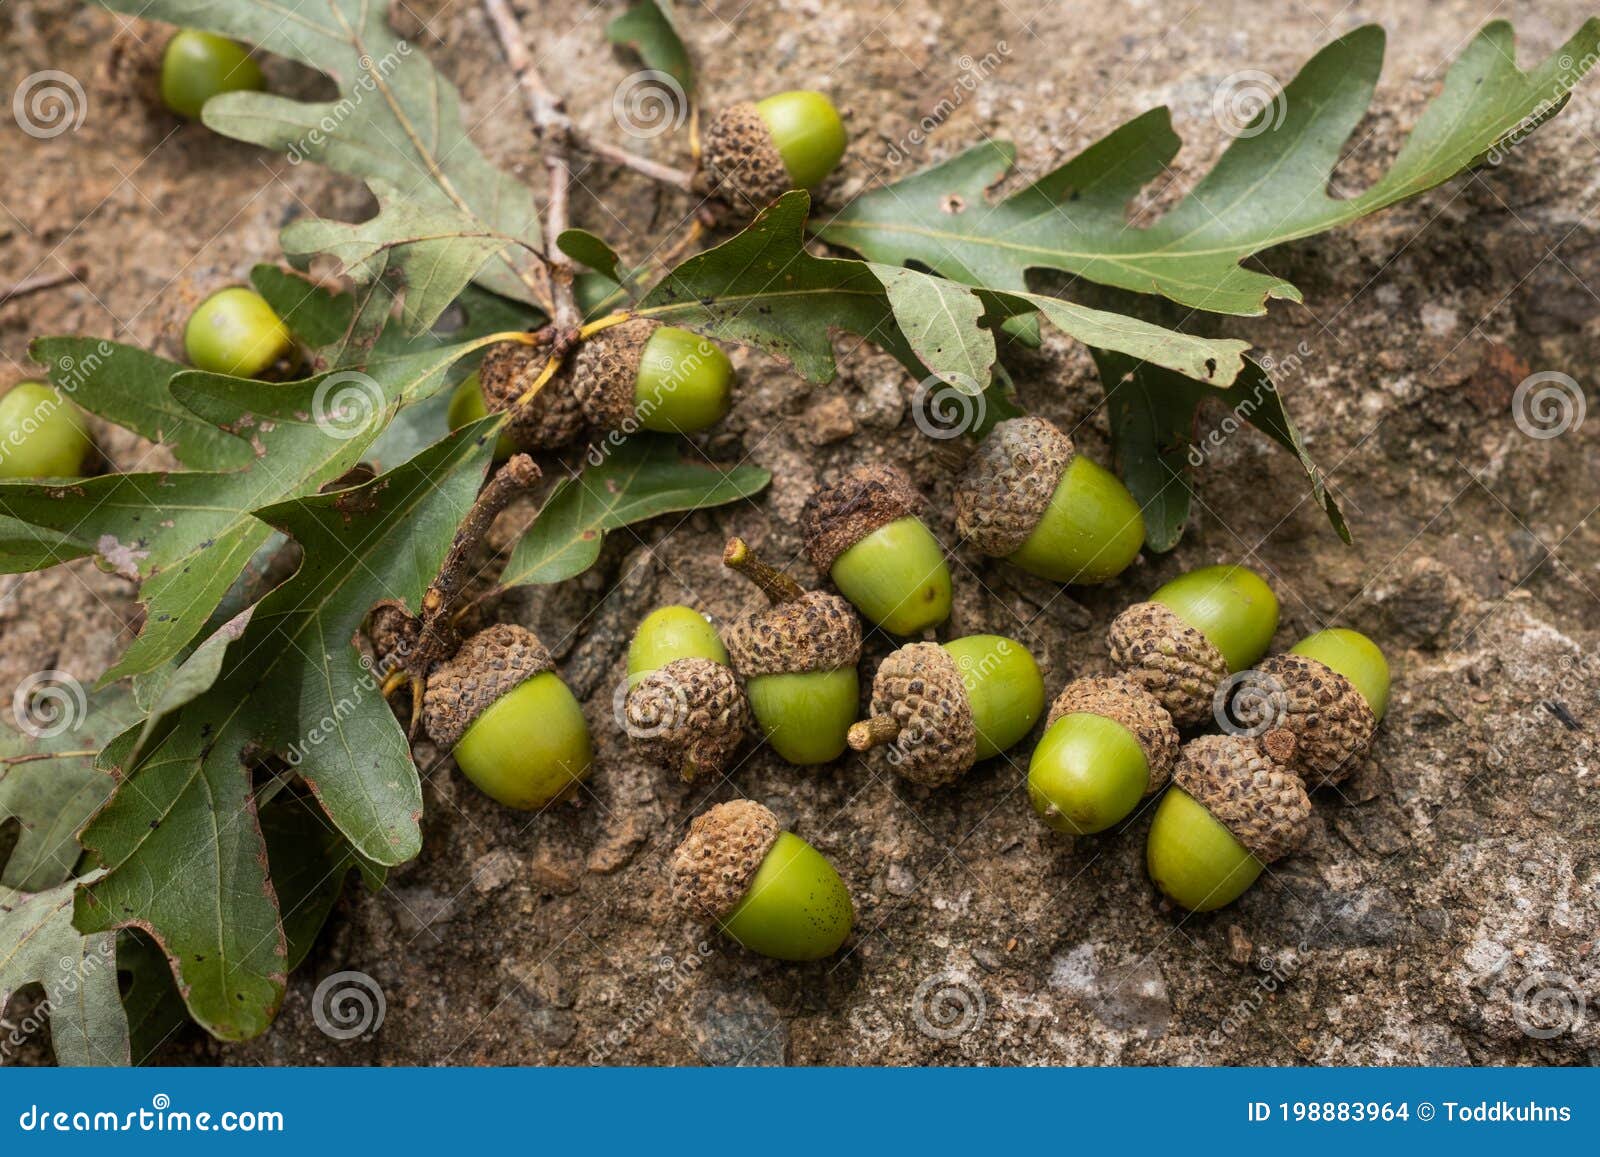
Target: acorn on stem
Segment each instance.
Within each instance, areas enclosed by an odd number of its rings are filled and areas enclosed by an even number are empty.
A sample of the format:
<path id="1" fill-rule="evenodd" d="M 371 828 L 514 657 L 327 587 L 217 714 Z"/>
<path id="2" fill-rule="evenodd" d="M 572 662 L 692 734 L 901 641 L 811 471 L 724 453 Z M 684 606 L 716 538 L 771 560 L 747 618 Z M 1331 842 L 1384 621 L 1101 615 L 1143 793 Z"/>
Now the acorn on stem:
<path id="1" fill-rule="evenodd" d="M 1144 543 L 1145 528 L 1138 504 L 1115 474 L 1076 452 L 1072 440 L 1047 419 L 1026 417 L 1002 421 L 993 428 L 970 460 L 954 495 L 957 530 L 983 554 L 1002 558 L 1031 573 L 1056 582 L 1090 584 L 1113 579 L 1135 560 Z"/>
<path id="2" fill-rule="evenodd" d="M 666 433 L 689 433 L 709 428 L 725 417 L 730 407 L 734 369 L 723 350 L 700 335 L 645 318 L 635 318 L 597 333 L 579 348 L 572 371 L 574 387 L 588 423 L 602 430 L 628 430 L 635 426 Z"/>
<path id="3" fill-rule="evenodd" d="M 22 381 L 0 395 L 0 478 L 15 479 L 80 477 L 94 455 L 94 448 L 82 412 L 49 384 L 38 381 Z"/>
<path id="4" fill-rule="evenodd" d="M 825 959 L 839 949 L 852 928 L 853 910 L 848 890 L 828 860 L 805 840 L 782 829 L 775 815 L 761 803 L 737 799 L 714 807 L 693 820 L 686 838 L 673 855 L 672 866 L 675 904 L 688 915 L 713 922 L 748 950 L 789 962 Z"/>
<path id="5" fill-rule="evenodd" d="M 940 787 L 958 780 L 978 761 L 993 757 L 1023 739 L 1044 710 L 1045 694 L 1038 666 L 1029 651 L 1015 640 L 995 635 L 973 635 L 942 644 L 912 643 L 890 654 L 880 666 L 873 682 L 870 717 L 850 727 L 848 744 L 857 751 L 882 750 L 889 765 L 899 775 L 922 786 Z"/>
<path id="6" fill-rule="evenodd" d="M 693 608 L 677 605 L 656 609 L 641 622 L 629 647 L 627 688 L 622 707 L 622 723 L 631 743 L 650 761 L 676 773 L 689 782 L 725 771 L 750 730 L 750 713 L 746 698 L 729 666 L 728 653 L 710 623 Z"/>
<path id="7" fill-rule="evenodd" d="M 1111 658 L 1124 674 L 1150 692 L 1182 728 L 1197 725 L 1212 715 L 1214 694 L 1231 673 L 1247 669 L 1265 653 L 1278 623 L 1278 602 L 1267 584 L 1256 573 L 1240 566 L 1212 566 L 1191 571 L 1160 587 L 1148 600 L 1128 607 L 1112 623 L 1107 634 Z"/>
<path id="8" fill-rule="evenodd" d="M 187 119 L 198 120 L 206 100 L 221 93 L 264 89 L 266 82 L 261 68 L 242 45 L 232 40 L 196 29 L 184 29 L 175 34 L 167 44 L 162 57 L 159 82 L 160 97 L 169 110 Z"/>
<path id="9" fill-rule="evenodd" d="M 941 545 L 917 516 L 926 502 L 903 471 L 885 464 L 854 467 L 832 485 L 815 491 L 807 500 L 800 515 L 800 527 L 807 553 L 818 572 L 829 575 L 842 594 L 870 621 L 897 635 L 912 635 L 942 623 L 951 612 L 951 578 Z"/>
<path id="10" fill-rule="evenodd" d="M 200 370 L 237 377 L 257 378 L 294 353 L 293 338 L 286 325 L 262 296 L 245 287 L 229 287 L 212 294 L 193 311 L 186 325 L 184 337 L 186 355 L 193 366 Z"/>
<path id="11" fill-rule="evenodd" d="M 1083 677 L 1069 684 L 1052 703 L 1045 733 L 1031 756 L 1028 775 L 1029 800 L 1045 824 L 1061 834 L 1080 835 L 1101 832 L 1127 817 L 1142 799 L 1154 794 L 1168 783 L 1181 741 L 1170 715 L 1148 691 L 1123 675 Z"/>
<path id="12" fill-rule="evenodd" d="M 757 559 L 743 539 L 735 537 L 726 544 L 723 562 L 758 585 L 772 605 L 743 615 L 730 624 L 724 634 L 734 668 L 743 679 L 754 716 L 773 748 L 785 761 L 802 766 L 837 760 L 846 748 L 847 732 L 856 719 L 859 696 L 858 664 L 862 639 L 860 623 L 848 601 L 836 595 L 804 589 L 788 575 Z"/>
<path id="13" fill-rule="evenodd" d="M 1309 635 L 1284 654 L 1268 657 L 1256 667 L 1260 677 L 1255 689 L 1268 696 L 1271 722 L 1294 736 L 1294 750 L 1287 764 L 1313 786 L 1343 782 L 1357 768 L 1386 709 L 1390 684 L 1389 668 L 1381 651 L 1368 637 L 1350 629 L 1334 628 Z"/>
<path id="14" fill-rule="evenodd" d="M 482 398 L 489 412 L 511 411 L 502 433 L 517 448 L 529 451 L 551 450 L 565 446 L 577 437 L 584 425 L 584 413 L 567 373 L 563 370 L 544 383 L 524 407 L 515 405 L 546 369 L 550 354 L 545 347 L 510 341 L 492 345 L 480 362 L 478 374 Z"/>
<path id="15" fill-rule="evenodd" d="M 1150 877 L 1171 900 L 1191 911 L 1210 911 L 1232 902 L 1252 885 L 1266 864 L 1289 854 L 1303 839 L 1312 807 L 1301 778 L 1279 764 L 1269 752 L 1274 745 L 1270 736 L 1262 740 L 1240 735 L 1205 735 L 1183 746 L 1173 773 L 1173 783 L 1159 804 L 1148 835 L 1146 861 Z"/>
<path id="16" fill-rule="evenodd" d="M 800 90 L 775 94 L 757 102 L 741 102 L 721 111 L 707 124 L 697 186 L 714 194 L 737 211 L 754 213 L 792 189 L 809 189 L 820 183 L 837 166 L 849 142 L 842 120 L 829 98 L 819 92 Z"/>
<path id="17" fill-rule="evenodd" d="M 589 772 L 593 754 L 589 729 L 575 696 L 554 671 L 552 657 L 533 632 L 514 624 L 497 624 L 470 636 L 451 658 L 438 665 L 428 677 L 422 705 L 423 727 L 436 744 L 451 751 L 458 766 L 476 786 L 503 805 L 533 811 L 570 795 Z"/>

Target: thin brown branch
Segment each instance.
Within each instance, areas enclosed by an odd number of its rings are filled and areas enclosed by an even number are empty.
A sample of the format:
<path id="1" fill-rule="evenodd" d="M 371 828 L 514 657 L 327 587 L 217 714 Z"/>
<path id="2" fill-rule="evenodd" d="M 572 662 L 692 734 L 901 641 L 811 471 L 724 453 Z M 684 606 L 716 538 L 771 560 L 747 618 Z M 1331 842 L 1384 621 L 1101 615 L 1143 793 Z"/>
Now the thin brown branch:
<path id="1" fill-rule="evenodd" d="M 57 273 L 30 275 L 0 290 L 0 305 L 5 305 L 9 301 L 82 279 L 88 273 L 84 265 L 77 265 Z"/>
<path id="2" fill-rule="evenodd" d="M 693 192 L 694 176 L 692 172 L 650 160 L 632 153 L 618 146 L 574 133 L 571 139 L 572 145 L 598 159 L 631 169 L 652 180 L 685 192 Z"/>

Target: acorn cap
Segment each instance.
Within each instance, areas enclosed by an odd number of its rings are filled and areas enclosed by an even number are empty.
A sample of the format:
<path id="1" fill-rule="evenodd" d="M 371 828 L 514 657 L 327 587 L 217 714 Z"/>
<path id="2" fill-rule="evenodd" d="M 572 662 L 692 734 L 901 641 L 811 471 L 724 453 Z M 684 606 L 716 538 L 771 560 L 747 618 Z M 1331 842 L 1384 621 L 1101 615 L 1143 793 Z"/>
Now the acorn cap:
<path id="1" fill-rule="evenodd" d="M 421 622 L 399 600 L 384 600 L 374 605 L 368 615 L 365 626 L 365 632 L 373 650 L 377 665 L 382 670 L 387 671 L 406 657 L 416 644 L 421 632 Z"/>
<path id="2" fill-rule="evenodd" d="M 1017 551 L 1034 531 L 1050 503 L 1064 473 L 1074 456 L 1073 442 L 1052 423 L 1042 418 L 1024 417 L 998 422 L 973 455 L 954 494 L 957 530 L 986 556 L 1005 557 Z"/>
<path id="3" fill-rule="evenodd" d="M 751 725 L 747 701 L 731 669 L 709 659 L 695 657 L 675 660 L 640 677 L 629 689 L 624 706 L 624 726 L 632 745 L 651 762 L 679 774 L 687 783 L 724 770 L 741 745 Z"/>
<path id="4" fill-rule="evenodd" d="M 818 572 L 826 575 L 839 556 L 869 534 L 904 517 L 918 515 L 926 502 L 903 470 L 887 465 L 875 464 L 853 468 L 833 484 L 813 491 L 801 511 L 799 522 L 806 551 Z"/>
<path id="5" fill-rule="evenodd" d="M 637 416 L 636 387 L 639 367 L 645 345 L 661 323 L 645 318 L 635 318 L 602 331 L 581 345 L 575 357 L 572 373 L 575 392 L 584 415 L 590 424 L 606 432 L 623 429 Z"/>
<path id="6" fill-rule="evenodd" d="M 756 873 L 782 831 L 776 817 L 767 807 L 750 800 L 740 799 L 716 805 L 693 820 L 686 838 L 675 851 L 671 864 L 674 904 L 682 911 L 693 916 L 720 921 L 728 917 L 743 900 Z"/>
<path id="7" fill-rule="evenodd" d="M 954 782 L 967 772 L 976 761 L 976 729 L 967 692 L 955 659 L 941 646 L 931 643 L 912 643 L 891 653 L 880 665 L 872 687 L 871 716 L 892 718 L 901 728 L 893 743 L 877 748 L 898 775 L 923 786 L 938 787 Z"/>
<path id="8" fill-rule="evenodd" d="M 532 631 L 514 624 L 495 624 L 466 639 L 453 657 L 436 668 L 427 678 L 422 710 L 423 727 L 437 745 L 452 750 L 471 725 L 489 707 L 525 681 L 554 667 L 551 655 Z"/>
<path id="9" fill-rule="evenodd" d="M 583 410 L 576 395 L 570 368 L 564 368 L 542 387 L 522 413 L 507 420 L 504 433 L 522 450 L 553 449 L 567 444 L 577 437 L 583 426 Z M 478 372 L 484 400 L 489 412 L 509 410 L 540 374 L 548 359 L 547 350 L 517 342 L 504 342 L 491 347 L 482 359 Z"/>
<path id="10" fill-rule="evenodd" d="M 1076 713 L 1087 713 L 1102 716 L 1122 726 L 1134 736 L 1144 753 L 1148 771 L 1146 795 L 1159 791 L 1168 781 L 1180 747 L 1179 735 L 1167 710 L 1144 688 L 1122 675 L 1083 677 L 1068 684 L 1051 705 L 1046 724 L 1046 730 L 1064 716 Z"/>
<path id="11" fill-rule="evenodd" d="M 1238 735 L 1202 735 L 1182 747 L 1173 774 L 1173 782 L 1200 803 L 1262 863 L 1274 862 L 1293 851 L 1304 837 L 1312 806 L 1301 779 L 1272 759 L 1261 741 Z"/>
<path id="12" fill-rule="evenodd" d="M 1273 721 L 1295 737 L 1294 750 L 1289 765 L 1313 787 L 1341 782 L 1355 772 L 1377 726 L 1377 717 L 1363 695 L 1347 677 L 1314 658 L 1288 653 L 1265 658 L 1256 668 L 1269 694 Z"/>
<path id="13" fill-rule="evenodd" d="M 1171 715 L 1177 726 L 1195 726 L 1211 716 L 1214 691 L 1230 674 L 1224 656 L 1201 632 L 1185 623 L 1172 610 L 1158 603 L 1141 602 L 1128 607 L 1112 623 L 1107 633 L 1111 658 L 1125 676 L 1144 687 Z"/>
<path id="14" fill-rule="evenodd" d="M 704 192 L 712 193 L 741 213 L 752 214 L 776 200 L 794 184 L 770 130 L 753 102 L 740 102 L 721 111 L 710 121 L 704 133 L 701 166 L 696 183 Z"/>
<path id="15" fill-rule="evenodd" d="M 802 597 L 741 615 L 722 632 L 734 668 L 746 679 L 766 675 L 832 671 L 855 666 L 859 660 L 862 638 L 860 622 L 852 606 L 843 597 L 819 591 L 807 591 Z"/>

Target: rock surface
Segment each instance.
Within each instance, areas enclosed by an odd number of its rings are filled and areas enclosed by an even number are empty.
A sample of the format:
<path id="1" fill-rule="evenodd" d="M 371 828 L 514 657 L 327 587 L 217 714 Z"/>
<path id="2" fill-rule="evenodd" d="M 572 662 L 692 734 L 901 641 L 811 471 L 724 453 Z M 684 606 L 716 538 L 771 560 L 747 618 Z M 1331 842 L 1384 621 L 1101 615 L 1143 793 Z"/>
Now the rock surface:
<path id="1" fill-rule="evenodd" d="M 541 631 L 584 696 L 600 770 L 578 802 L 535 818 L 496 808 L 425 748 L 425 852 L 376 893 L 351 885 L 266 1037 L 238 1046 L 180 1035 L 168 1059 L 222 1063 L 1600 1063 L 1600 836 L 1595 738 L 1600 726 L 1600 414 L 1557 438 L 1530 439 L 1512 419 L 1512 392 L 1529 371 L 1569 372 L 1591 391 L 1600 320 L 1600 233 L 1594 224 L 1600 85 L 1593 76 L 1564 111 L 1505 160 L 1349 229 L 1268 252 L 1260 261 L 1304 288 L 1305 302 L 1221 325 L 1270 357 L 1289 404 L 1350 517 L 1357 544 L 1347 549 L 1330 532 L 1288 457 L 1251 431 L 1228 437 L 1200 476 L 1194 518 L 1176 552 L 1143 560 L 1110 587 L 1064 593 L 957 547 L 955 634 L 999 630 L 1034 648 L 1053 692 L 1073 676 L 1104 670 L 1103 630 L 1118 610 L 1189 566 L 1242 560 L 1269 575 L 1285 607 L 1278 645 L 1333 622 L 1383 639 L 1396 675 L 1392 703 L 1367 766 L 1338 790 L 1318 793 L 1309 841 L 1230 910 L 1188 917 L 1161 904 L 1141 867 L 1148 807 L 1113 834 L 1072 844 L 1050 836 L 1026 806 L 1023 758 L 993 760 L 944 793 L 915 792 L 856 761 L 796 770 L 757 750 L 722 784 L 686 788 L 632 758 L 611 715 L 629 631 L 651 605 L 685 600 L 724 620 L 754 596 L 717 561 L 730 532 L 805 573 L 793 519 L 815 481 L 867 456 L 904 464 L 930 494 L 933 528 L 951 543 L 949 477 L 905 413 L 915 384 L 870 345 L 840 337 L 838 381 L 813 388 L 757 352 L 736 355 L 742 381 L 732 416 L 703 442 L 714 459 L 756 461 L 776 474 L 761 500 L 613 535 L 595 572 L 502 609 Z M 1388 25 L 1389 57 L 1374 109 L 1336 185 L 1359 189 L 1378 175 L 1466 38 L 1490 17 L 1515 21 L 1524 65 L 1553 50 L 1592 10 L 1576 0 L 1345 3 L 1255 4 L 1025 5 L 966 0 L 722 2 L 681 6 L 711 107 L 783 87 L 829 88 L 847 113 L 854 146 L 824 202 L 948 156 L 986 135 L 1017 141 L 1020 173 L 1035 176 L 1146 107 L 1167 103 L 1187 144 L 1173 177 L 1180 189 L 1203 174 L 1225 139 L 1210 111 L 1219 86 L 1244 67 L 1286 80 L 1311 51 L 1370 17 Z M 27 340 L 38 333 L 99 333 L 175 355 L 192 304 L 278 254 L 277 229 L 309 211 L 354 220 L 372 207 L 356 184 L 149 113 L 107 61 L 118 19 L 64 0 L 0 6 L 0 58 L 8 77 L 56 67 L 84 80 L 90 110 L 82 129 L 46 141 L 0 132 L 0 240 L 7 277 L 83 263 L 84 281 L 0 306 L 0 374 L 27 377 Z M 671 915 L 666 860 L 692 814 L 738 793 L 762 800 L 836 862 L 856 898 L 859 931 L 838 959 L 801 967 L 757 959 Z M 0 690 L 48 664 L 94 678 L 127 642 L 138 615 L 123 581 L 81 565 L 0 582 Z M 542 183 L 528 131 L 477 4 L 411 2 L 418 39 L 461 87 L 476 138 L 500 162 Z M 605 46 L 602 21 L 617 7 L 522 2 L 523 21 L 584 128 L 679 163 L 681 140 L 622 138 L 610 116 L 612 90 L 635 66 Z M 1023 399 L 1104 460 L 1102 396 L 1086 354 L 1057 336 L 1013 365 Z M 573 213 L 639 261 L 687 204 L 604 166 L 583 168 Z M 343 969 L 369 973 L 387 994 L 386 1023 L 371 1039 L 329 1040 L 311 1015 L 317 981 Z M 168 464 L 163 452 L 103 429 L 105 449 L 124 470 Z M 958 105 L 919 145 L 911 139 L 945 96 Z M 968 90 L 961 61 L 1000 60 Z M 890 648 L 878 636 L 867 642 L 866 671 Z"/>

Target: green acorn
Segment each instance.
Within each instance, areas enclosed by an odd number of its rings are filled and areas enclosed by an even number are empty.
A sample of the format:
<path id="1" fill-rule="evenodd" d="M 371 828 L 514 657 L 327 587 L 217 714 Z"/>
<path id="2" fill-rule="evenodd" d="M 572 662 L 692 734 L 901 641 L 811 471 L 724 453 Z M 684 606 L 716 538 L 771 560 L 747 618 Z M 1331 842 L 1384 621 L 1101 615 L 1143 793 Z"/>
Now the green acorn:
<path id="1" fill-rule="evenodd" d="M 746 576 L 765 593 L 773 605 L 739 616 L 724 632 L 734 668 L 743 679 L 754 715 L 775 751 L 788 762 L 802 766 L 830 762 L 846 750 L 847 732 L 856 719 L 859 697 L 858 664 L 861 645 L 861 625 L 849 602 L 836 595 L 803 589 L 791 577 L 758 560 L 743 539 L 732 538 L 724 551 L 724 564 Z"/>
<path id="2" fill-rule="evenodd" d="M 1210 911 L 1232 902 L 1252 885 L 1266 865 L 1290 853 L 1303 839 L 1312 808 L 1301 778 L 1278 763 L 1268 750 L 1274 746 L 1271 737 L 1261 740 L 1239 735 L 1205 735 L 1190 741 L 1180 752 L 1170 787 L 1158 806 L 1147 839 L 1147 867 L 1151 878 L 1168 897 L 1190 911 Z"/>
<path id="3" fill-rule="evenodd" d="M 742 213 L 755 213 L 789 190 L 815 187 L 836 167 L 849 144 L 844 125 L 832 102 L 823 94 L 810 91 L 792 91 L 773 95 L 758 102 L 740 102 L 720 112 L 707 125 L 697 185 Z"/>
<path id="4" fill-rule="evenodd" d="M 1380 649 L 1366 636 L 1348 629 L 1331 629 L 1311 634 L 1284 654 L 1267 658 L 1258 665 L 1257 689 L 1267 692 L 1273 725 L 1287 730 L 1296 739 L 1289 765 L 1312 786 L 1343 782 L 1358 766 L 1387 707 L 1390 682 L 1388 666 Z"/>
<path id="5" fill-rule="evenodd" d="M 1073 836 L 1101 832 L 1127 817 L 1142 799 L 1154 794 L 1167 784 L 1179 749 L 1179 735 L 1168 712 L 1140 685 L 1122 676 L 1080 678 L 1069 684 L 1051 705 L 1045 733 L 1030 759 L 1028 782 L 1030 801 L 1042 820 L 1055 831 Z"/>
<path id="6" fill-rule="evenodd" d="M 688 433 L 706 429 L 720 421 L 729 412 L 734 376 L 732 363 L 719 347 L 695 333 L 643 318 L 635 318 L 599 332 L 580 346 L 572 371 L 574 390 L 588 422 L 602 431 L 629 431 L 636 426 L 655 431 Z"/>
<path id="7" fill-rule="evenodd" d="M 289 330 L 264 297 L 245 287 L 229 287 L 212 294 L 193 311 L 186 325 L 184 337 L 186 355 L 193 366 L 205 371 L 239 377 L 260 378 L 279 363 L 296 355 L 293 338 Z"/>
<path id="8" fill-rule="evenodd" d="M 1015 640 L 993 635 L 974 635 L 942 644 L 912 643 L 892 653 L 881 663 L 873 683 L 870 717 L 852 726 L 847 737 L 852 748 L 859 751 L 877 750 L 894 773 L 922 786 L 939 787 L 955 782 L 976 763 L 1010 748 L 1027 734 L 1044 710 L 1045 694 L 1038 666 L 1029 651 Z"/>
<path id="9" fill-rule="evenodd" d="M 808 961 L 826 958 L 839 949 L 852 928 L 853 910 L 848 890 L 831 864 L 804 839 L 782 830 L 774 814 L 761 804 L 744 799 L 717 805 L 694 819 L 672 862 L 675 904 L 688 916 L 713 922 L 749 950 L 782 960 Z"/>
<path id="10" fill-rule="evenodd" d="M 623 726 L 632 746 L 653 763 L 678 774 L 688 782 L 725 772 L 750 730 L 750 714 L 746 699 L 730 666 L 726 649 L 706 619 L 690 607 L 670 606 L 653 611 L 637 628 L 628 656 L 629 679 L 621 713 Z"/>
<path id="11" fill-rule="evenodd" d="M 0 479 L 65 478 L 81 476 L 96 454 L 82 412 L 50 385 L 36 380 L 18 383 L 0 395 Z"/>
<path id="12" fill-rule="evenodd" d="M 944 622 L 952 607 L 951 581 L 942 546 L 917 516 L 926 502 L 903 471 L 881 464 L 851 469 L 834 484 L 813 492 L 801 510 L 800 527 L 807 553 L 818 573 L 829 575 L 840 591 L 868 620 L 899 636 L 913 635 Z"/>
<path id="13" fill-rule="evenodd" d="M 983 554 L 1003 558 L 1026 571 L 1056 582 L 1091 584 L 1113 579 L 1135 560 L 1144 543 L 1145 529 L 1138 504 L 1116 475 L 1077 453 L 1070 438 L 1045 419 L 1028 417 L 998 422 L 972 457 L 954 494 L 957 530 Z"/>
<path id="14" fill-rule="evenodd" d="M 1278 622 L 1278 602 L 1264 580 L 1248 569 L 1236 566 L 1210 566 L 1186 573 L 1159 588 L 1147 601 L 1130 606 L 1113 621 L 1107 634 L 1111 658 L 1124 674 L 1147 689 L 1169 712 L 1180 727 L 1195 726 L 1212 716 L 1214 695 L 1231 673 L 1247 669 L 1265 654 Z"/>
<path id="15" fill-rule="evenodd" d="M 199 120 L 203 106 L 209 98 L 224 92 L 261 90 L 265 88 L 265 77 L 260 67 L 240 43 L 203 31 L 185 28 L 174 35 L 165 47 L 160 68 L 159 89 L 162 101 L 171 111 L 189 120 Z"/>

